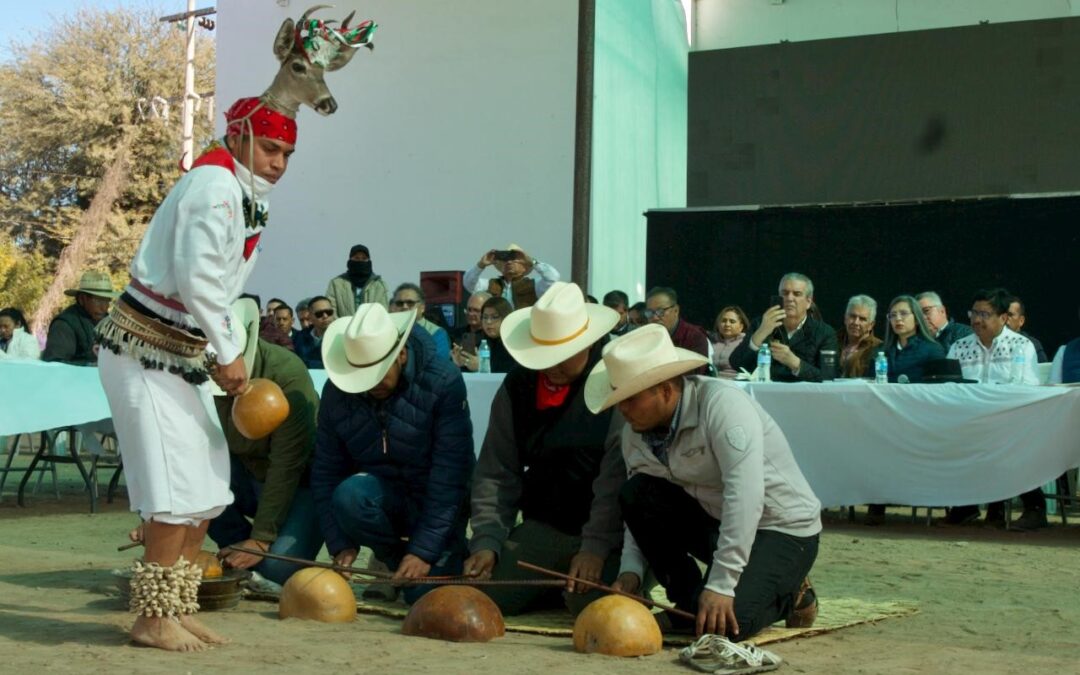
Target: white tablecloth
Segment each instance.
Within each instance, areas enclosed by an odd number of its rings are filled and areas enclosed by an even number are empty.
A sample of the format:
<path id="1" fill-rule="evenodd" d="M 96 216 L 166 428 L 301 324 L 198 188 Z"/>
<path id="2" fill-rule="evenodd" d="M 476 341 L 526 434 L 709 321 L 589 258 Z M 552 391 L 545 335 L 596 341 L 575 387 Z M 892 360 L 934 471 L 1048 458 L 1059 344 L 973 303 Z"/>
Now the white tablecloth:
<path id="1" fill-rule="evenodd" d="M 784 429 L 804 474 L 824 505 L 879 503 L 943 506 L 984 502 L 1011 497 L 1043 484 L 1080 463 L 1080 389 L 1005 385 L 876 385 L 858 380 L 815 384 L 768 383 L 747 385 L 748 390 Z M 0 436 L 84 423 L 109 417 L 109 410 L 95 369 L 56 364 L 0 361 Z M 492 400 L 502 380 L 502 374 L 465 374 L 477 453 L 486 432 Z M 317 391 L 321 391 L 326 372 L 312 371 Z"/>
<path id="2" fill-rule="evenodd" d="M 2 361 L 0 365 L 0 436 L 8 436 L 23 432 L 33 432 L 96 421 L 112 417 L 95 368 L 34 361 Z M 464 374 L 473 425 L 475 450 L 478 454 L 487 428 L 491 402 L 503 378 L 503 374 L 470 374 Z M 321 393 L 326 380 L 326 373 L 322 370 L 311 370 L 311 374 L 317 392 Z"/>
<path id="3" fill-rule="evenodd" d="M 766 383 L 749 385 L 748 389 L 784 430 L 803 473 L 824 505 L 879 503 L 944 506 L 979 503 L 1012 497 L 1048 482 L 1070 468 L 1080 466 L 1080 389 L 1013 385 L 935 384 L 879 385 L 857 380 L 816 383 Z"/>

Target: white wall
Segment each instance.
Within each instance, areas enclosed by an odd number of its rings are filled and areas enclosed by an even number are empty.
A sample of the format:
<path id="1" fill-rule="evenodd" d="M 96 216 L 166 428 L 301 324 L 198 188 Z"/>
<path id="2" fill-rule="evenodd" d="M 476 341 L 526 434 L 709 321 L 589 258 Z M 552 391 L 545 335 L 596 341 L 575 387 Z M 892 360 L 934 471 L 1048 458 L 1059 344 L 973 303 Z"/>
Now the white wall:
<path id="1" fill-rule="evenodd" d="M 304 107 L 298 116 L 298 146 L 287 173 L 271 197 L 270 225 L 249 290 L 267 297 L 277 295 L 291 302 L 324 291 L 330 277 L 343 271 L 349 246 L 362 242 L 371 248 L 375 271 L 391 284 L 417 280 L 419 270 L 468 269 L 485 250 L 515 242 L 570 276 L 577 29 L 576 0 L 342 0 L 316 16 L 341 19 L 354 8 L 358 18 L 374 18 L 379 25 L 373 53 L 363 49 L 345 69 L 326 75 L 340 108 L 326 119 Z M 239 96 L 260 94 L 278 69 L 271 42 L 285 17 L 296 19 L 312 2 L 289 2 L 285 8 L 267 0 L 229 0 L 218 3 L 217 100 L 222 112 Z"/>
<path id="2" fill-rule="evenodd" d="M 993 23 L 1065 17 L 1080 15 L 1080 0 L 784 0 L 778 4 L 775 0 L 694 0 L 693 51 L 776 43 L 783 40 L 800 41 L 971 25 L 987 20 Z"/>

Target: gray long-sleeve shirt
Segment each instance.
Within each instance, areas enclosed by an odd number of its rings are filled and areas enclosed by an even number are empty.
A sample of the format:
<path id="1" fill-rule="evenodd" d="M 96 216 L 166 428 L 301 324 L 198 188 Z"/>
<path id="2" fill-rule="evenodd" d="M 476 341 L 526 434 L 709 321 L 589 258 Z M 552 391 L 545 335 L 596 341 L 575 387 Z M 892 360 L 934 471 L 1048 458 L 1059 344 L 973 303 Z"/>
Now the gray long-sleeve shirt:
<path id="1" fill-rule="evenodd" d="M 736 385 L 711 378 L 694 376 L 684 378 L 680 417 L 672 444 L 667 448 L 668 466 L 662 464 L 640 435 L 627 426 L 623 432 L 623 452 L 629 474 L 639 473 L 664 478 L 683 488 L 711 516 L 720 521 L 719 536 L 706 589 L 731 597 L 746 565 L 758 529 L 769 529 L 804 538 L 821 532 L 820 504 L 798 466 L 782 431 L 764 409 Z M 627 528 L 620 572 L 635 572 L 641 579 L 646 561 Z"/>

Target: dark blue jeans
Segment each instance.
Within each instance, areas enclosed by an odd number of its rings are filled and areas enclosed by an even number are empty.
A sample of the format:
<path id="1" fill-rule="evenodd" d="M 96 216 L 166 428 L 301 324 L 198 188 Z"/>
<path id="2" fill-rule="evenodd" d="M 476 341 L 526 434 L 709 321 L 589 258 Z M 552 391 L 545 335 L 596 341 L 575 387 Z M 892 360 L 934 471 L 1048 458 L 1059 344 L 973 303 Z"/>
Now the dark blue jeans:
<path id="1" fill-rule="evenodd" d="M 696 614 L 698 598 L 706 583 L 718 540 L 720 521 L 713 518 L 682 488 L 662 478 L 637 473 L 625 483 L 620 493 L 620 501 L 625 521 L 658 580 L 677 607 Z M 746 565 L 736 585 L 734 610 L 741 633 L 727 636 L 736 641 L 745 640 L 777 621 L 786 618 L 794 607 L 795 596 L 816 559 L 819 536 L 797 537 L 770 530 L 758 530 Z M 708 563 L 704 578 L 695 559 Z"/>
<path id="2" fill-rule="evenodd" d="M 376 558 L 388 566 L 391 570 L 395 570 L 406 553 L 407 544 L 401 539 L 410 535 L 420 515 L 422 504 L 410 498 L 403 487 L 384 481 L 373 475 L 361 473 L 344 480 L 335 490 L 332 499 L 333 514 L 343 533 L 359 546 L 371 548 Z M 432 561 L 431 576 L 461 574 L 466 551 L 465 540 L 465 518 L 463 513 L 449 539 L 447 548 L 437 561 Z M 404 587 L 403 594 L 408 603 L 414 602 L 434 586 Z"/>
<path id="3" fill-rule="evenodd" d="M 249 519 L 255 516 L 263 487 L 240 461 L 232 457 L 230 487 L 235 499 L 221 515 L 211 521 L 208 528 L 208 535 L 220 548 L 245 541 L 251 537 L 252 525 Z M 270 552 L 313 560 L 323 546 L 323 540 L 311 491 L 308 487 L 302 486 L 297 488 L 294 498 L 277 538 L 270 546 Z M 283 585 L 291 575 L 304 566 L 277 560 L 264 559 L 253 569 L 265 578 Z"/>

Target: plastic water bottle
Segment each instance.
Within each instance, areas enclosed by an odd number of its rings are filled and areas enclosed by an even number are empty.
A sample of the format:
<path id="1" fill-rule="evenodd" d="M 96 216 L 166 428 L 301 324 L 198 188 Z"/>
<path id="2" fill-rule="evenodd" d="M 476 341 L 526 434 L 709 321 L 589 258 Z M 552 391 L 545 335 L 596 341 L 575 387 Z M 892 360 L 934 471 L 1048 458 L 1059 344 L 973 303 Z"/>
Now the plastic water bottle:
<path id="1" fill-rule="evenodd" d="M 888 383 L 888 358 L 884 351 L 879 351 L 875 358 L 875 383 L 880 384 Z"/>
<path id="2" fill-rule="evenodd" d="M 478 349 L 478 372 L 483 373 L 491 373 L 490 352 L 490 348 L 486 339 L 482 339 Z"/>
<path id="3" fill-rule="evenodd" d="M 1023 384 L 1025 365 L 1025 357 L 1023 351 L 1020 346 L 1016 346 L 1012 351 L 1010 374 L 1009 382 L 1012 384 Z"/>
<path id="4" fill-rule="evenodd" d="M 763 343 L 759 350 L 757 360 L 757 382 L 771 382 L 771 351 L 768 343 Z"/>

